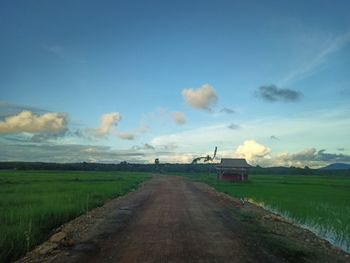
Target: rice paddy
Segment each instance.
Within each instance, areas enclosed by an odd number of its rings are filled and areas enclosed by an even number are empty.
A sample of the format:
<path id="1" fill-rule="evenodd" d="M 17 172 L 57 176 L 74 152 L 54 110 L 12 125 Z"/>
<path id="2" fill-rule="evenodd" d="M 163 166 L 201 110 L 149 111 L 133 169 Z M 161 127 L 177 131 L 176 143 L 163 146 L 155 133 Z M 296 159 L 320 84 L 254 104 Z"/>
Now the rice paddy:
<path id="1" fill-rule="evenodd" d="M 82 214 L 95 207 L 102 205 L 106 200 L 117 197 L 137 188 L 138 184 L 151 177 L 142 173 L 120 172 L 87 172 L 65 171 L 0 171 L 0 262 L 10 262 L 46 239 L 51 231 L 56 227 Z"/>
<path id="2" fill-rule="evenodd" d="M 234 183 L 218 181 L 215 175 L 199 175 L 192 174 L 188 176 L 193 180 L 202 181 L 212 186 L 216 189 L 232 196 L 248 200 L 264 207 L 274 212 L 291 219 L 299 225 L 309 229 L 321 237 L 326 239 L 337 246 L 347 251 L 350 251 L 350 176 L 302 176 L 280 175 L 250 175 L 248 183 Z"/>

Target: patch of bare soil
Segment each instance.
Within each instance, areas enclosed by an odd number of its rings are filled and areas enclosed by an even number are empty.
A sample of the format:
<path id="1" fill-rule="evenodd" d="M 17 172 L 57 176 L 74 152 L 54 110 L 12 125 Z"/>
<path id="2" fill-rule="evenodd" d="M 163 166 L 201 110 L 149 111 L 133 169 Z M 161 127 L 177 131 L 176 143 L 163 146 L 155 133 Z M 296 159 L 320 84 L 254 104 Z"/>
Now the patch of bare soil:
<path id="1" fill-rule="evenodd" d="M 308 230 L 302 229 L 294 225 L 290 222 L 259 207 L 249 203 L 245 203 L 221 193 L 202 183 L 194 183 L 180 177 L 170 176 L 154 176 L 151 180 L 143 184 L 138 190 L 123 197 L 109 201 L 103 206 L 93 210 L 60 227 L 50 239 L 17 262 L 132 262 L 350 262 L 350 258 L 348 254 L 334 247 L 326 241 L 321 240 Z"/>

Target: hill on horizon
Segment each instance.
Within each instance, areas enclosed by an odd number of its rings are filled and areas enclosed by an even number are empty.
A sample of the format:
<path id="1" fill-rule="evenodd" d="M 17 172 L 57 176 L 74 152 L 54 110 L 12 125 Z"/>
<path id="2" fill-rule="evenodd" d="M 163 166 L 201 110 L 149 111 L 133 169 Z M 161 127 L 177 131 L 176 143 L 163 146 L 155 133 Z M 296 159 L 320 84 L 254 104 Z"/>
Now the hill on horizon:
<path id="1" fill-rule="evenodd" d="M 319 169 L 323 170 L 345 170 L 350 169 L 350 164 L 342 163 L 334 163 L 329 165 L 328 165 L 322 168 Z"/>

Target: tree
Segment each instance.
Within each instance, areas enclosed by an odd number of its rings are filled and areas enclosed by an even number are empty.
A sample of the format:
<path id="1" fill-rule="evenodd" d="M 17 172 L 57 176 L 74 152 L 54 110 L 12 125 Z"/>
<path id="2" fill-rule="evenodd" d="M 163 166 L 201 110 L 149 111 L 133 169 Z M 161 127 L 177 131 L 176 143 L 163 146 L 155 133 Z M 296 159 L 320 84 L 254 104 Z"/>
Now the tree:
<path id="1" fill-rule="evenodd" d="M 217 151 L 217 147 L 216 145 L 214 152 L 213 157 L 209 156 L 209 155 L 201 157 L 196 157 L 198 158 L 193 159 L 192 164 L 196 164 L 201 160 L 203 160 L 205 162 L 209 162 L 214 160 L 216 156 Z"/>
<path id="2" fill-rule="evenodd" d="M 160 163 L 158 158 L 156 158 L 154 162 L 157 166 L 159 163 Z"/>

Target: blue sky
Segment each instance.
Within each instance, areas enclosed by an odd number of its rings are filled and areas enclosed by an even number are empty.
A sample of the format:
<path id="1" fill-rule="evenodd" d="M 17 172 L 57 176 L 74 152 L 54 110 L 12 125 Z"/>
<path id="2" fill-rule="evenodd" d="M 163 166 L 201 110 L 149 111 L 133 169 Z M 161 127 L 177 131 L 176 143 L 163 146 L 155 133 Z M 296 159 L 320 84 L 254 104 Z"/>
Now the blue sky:
<path id="1" fill-rule="evenodd" d="M 151 162 L 157 157 L 164 162 L 189 162 L 193 158 L 210 153 L 218 145 L 218 157 L 246 157 L 251 164 L 318 167 L 333 162 L 350 162 L 350 103 L 350 19 L 348 12 L 350 5 L 347 1 L 122 1 L 1 1 L 0 6 L 0 147 L 0 160 L 45 161 Z"/>

